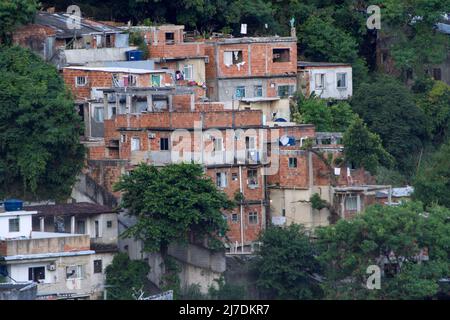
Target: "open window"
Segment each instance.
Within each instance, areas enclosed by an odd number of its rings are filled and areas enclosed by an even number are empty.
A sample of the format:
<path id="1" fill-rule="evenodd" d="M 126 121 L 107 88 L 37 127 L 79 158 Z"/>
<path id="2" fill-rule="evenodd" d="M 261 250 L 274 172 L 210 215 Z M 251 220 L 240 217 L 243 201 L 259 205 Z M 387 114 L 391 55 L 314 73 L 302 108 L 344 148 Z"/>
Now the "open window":
<path id="1" fill-rule="evenodd" d="M 337 88 L 342 89 L 346 88 L 347 86 L 347 74 L 345 73 L 337 73 Z"/>
<path id="2" fill-rule="evenodd" d="M 216 175 L 216 184 L 218 188 L 226 188 L 227 186 L 227 173 L 225 172 L 217 172 Z"/>
<path id="3" fill-rule="evenodd" d="M 290 60 L 290 49 L 288 48 L 276 48 L 278 49 L 273 49 L 273 61 L 274 63 L 283 62 L 289 62 Z"/>
<path id="4" fill-rule="evenodd" d="M 319 74 L 315 74 L 315 89 L 324 89 L 325 87 L 325 74 L 321 73 L 317 73 Z"/>
<path id="5" fill-rule="evenodd" d="M 242 50 L 236 50 L 232 51 L 225 51 L 224 54 L 224 64 L 227 66 L 235 65 L 239 64 L 243 62 L 243 55 Z"/>
<path id="6" fill-rule="evenodd" d="M 166 32 L 165 35 L 165 43 L 171 45 L 175 43 L 175 36 L 174 32 Z"/>

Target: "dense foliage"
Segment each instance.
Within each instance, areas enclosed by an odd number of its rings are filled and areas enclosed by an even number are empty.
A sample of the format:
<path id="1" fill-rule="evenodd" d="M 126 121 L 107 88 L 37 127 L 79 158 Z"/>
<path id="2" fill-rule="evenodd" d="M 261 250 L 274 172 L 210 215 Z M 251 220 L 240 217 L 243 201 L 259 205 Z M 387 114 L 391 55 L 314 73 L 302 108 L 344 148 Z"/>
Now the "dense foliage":
<path id="1" fill-rule="evenodd" d="M 320 251 L 319 259 L 324 269 L 323 275 L 325 280 L 322 286 L 327 298 L 338 299 L 421 299 L 432 296 L 438 293 L 439 287 L 438 280 L 448 275 L 450 271 L 450 210 L 442 207 L 430 207 L 425 213 L 421 203 L 410 203 L 399 207 L 389 207 L 377 205 L 368 208 L 364 213 L 351 220 L 341 220 L 332 226 L 321 228 L 317 231 L 317 244 Z M 368 290 L 366 285 L 368 277 L 367 268 L 372 265 L 381 265 L 382 258 L 388 264 L 381 270 L 385 272 L 381 280 L 381 289 Z M 417 257 L 420 253 L 428 252 L 428 259 L 419 261 Z"/>
<path id="2" fill-rule="evenodd" d="M 32 21 L 34 15 L 38 7 L 36 0 L 2 0 L 0 3 L 0 45 L 3 43 L 7 43 L 7 44 L 11 42 L 11 34 L 17 26 L 28 23 L 28 22 Z"/>
<path id="3" fill-rule="evenodd" d="M 165 252 L 170 243 L 187 242 L 190 236 L 202 240 L 205 236 L 209 241 L 209 247 L 213 248 L 221 243 L 217 241 L 218 237 L 225 235 L 227 228 L 227 222 L 221 210 L 233 208 L 234 204 L 224 193 L 218 190 L 212 180 L 204 175 L 202 166 L 195 164 L 175 164 L 166 166 L 159 169 L 145 164 L 141 164 L 127 175 L 122 176 L 120 181 L 115 185 L 115 191 L 122 191 L 122 207 L 128 210 L 128 214 L 137 218 L 137 223 L 126 231 L 125 235 L 134 237 L 144 241 L 144 250 L 152 252 L 161 251 Z"/>
<path id="4" fill-rule="evenodd" d="M 127 254 L 123 253 L 119 253 L 114 256 L 112 263 L 106 267 L 105 271 L 106 275 L 106 282 L 107 298 L 110 300 L 132 300 L 134 292 L 144 287 L 147 281 L 147 275 L 150 270 L 148 263 L 145 261 L 137 261 L 130 260 Z"/>
<path id="5" fill-rule="evenodd" d="M 77 175 L 82 168 L 84 156 L 84 149 L 79 140 L 81 129 L 81 120 L 74 108 L 73 101 L 56 69 L 43 61 L 37 56 L 26 50 L 18 47 L 0 47 L 0 105 L 0 199 L 13 196 L 28 199 L 65 199 L 69 196 Z"/>
<path id="6" fill-rule="evenodd" d="M 406 86 L 391 77 L 385 76 L 375 76 L 372 82 L 368 82 L 360 85 L 359 89 L 355 92 L 351 102 L 354 111 L 357 112 L 367 125 L 370 130 L 380 136 L 384 148 L 395 158 L 397 168 L 402 172 L 412 172 L 417 160 L 414 156 L 418 155 L 427 137 L 424 112 L 415 104 L 413 95 Z"/>
<path id="7" fill-rule="evenodd" d="M 430 161 L 424 161 L 414 181 L 414 189 L 415 187 L 414 197 L 429 205 L 433 203 L 436 203 L 450 208 L 450 139 L 431 157 Z"/>
<path id="8" fill-rule="evenodd" d="M 255 270 L 257 274 L 257 285 L 272 299 L 311 299 L 319 297 L 321 293 L 313 274 L 320 272 L 319 266 L 315 257 L 316 253 L 304 229 L 299 225 L 293 224 L 286 228 L 271 227 L 264 231 L 260 238 L 262 245 L 254 262 Z"/>
<path id="9" fill-rule="evenodd" d="M 357 118 L 343 135 L 343 144 L 345 145 L 344 154 L 345 158 L 348 163 L 352 163 L 354 167 L 363 168 L 375 175 L 380 164 L 388 167 L 392 165 L 393 161 L 392 157 L 383 147 L 380 137 L 376 134 L 369 131 L 367 127 L 361 119 Z"/>

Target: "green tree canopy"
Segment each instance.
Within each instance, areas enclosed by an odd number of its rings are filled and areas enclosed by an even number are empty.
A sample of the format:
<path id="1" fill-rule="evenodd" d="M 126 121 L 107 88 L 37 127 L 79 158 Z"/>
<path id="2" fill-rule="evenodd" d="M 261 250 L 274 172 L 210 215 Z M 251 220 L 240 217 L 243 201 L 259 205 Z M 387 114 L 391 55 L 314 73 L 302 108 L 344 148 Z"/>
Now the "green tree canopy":
<path id="1" fill-rule="evenodd" d="M 2 0 L 0 3 L 0 45 L 3 43 L 9 43 L 11 34 L 17 26 L 28 23 L 33 20 L 34 15 L 37 10 L 38 6 L 36 0 Z"/>
<path id="2" fill-rule="evenodd" d="M 324 269 L 324 280 L 323 287 L 327 298 L 336 299 L 421 299 L 435 295 L 439 289 L 438 280 L 449 275 L 450 269 L 450 252 L 449 248 L 450 238 L 450 210 L 442 207 L 432 207 L 424 213 L 422 203 L 413 202 L 397 207 L 392 207 L 377 205 L 369 207 L 364 213 L 351 220 L 340 220 L 335 225 L 321 228 L 317 230 L 317 244 L 320 251 L 319 259 Z M 381 288 L 377 290 L 368 290 L 366 285 L 368 277 L 367 268 L 372 265 L 377 265 L 383 270 L 396 270 L 385 273 L 381 280 Z M 429 261 L 419 261 L 417 258 L 423 249 L 428 252 Z M 384 268 L 385 261 L 390 268 Z"/>
<path id="3" fill-rule="evenodd" d="M 221 242 L 215 241 L 220 236 L 224 236 L 227 230 L 227 222 L 224 218 L 222 210 L 230 209 L 235 205 L 224 193 L 218 190 L 212 180 L 204 175 L 202 167 L 196 164 L 172 164 L 159 169 L 145 164 L 141 164 L 127 175 L 122 176 L 120 180 L 115 186 L 115 191 L 122 191 L 122 207 L 128 210 L 128 214 L 137 218 L 137 223 L 126 231 L 125 235 L 134 237 L 144 241 L 144 250 L 151 252 L 160 251 L 165 252 L 171 243 L 186 242 L 191 234 L 197 239 L 202 239 L 206 236 L 210 241 L 210 247 L 214 247 Z"/>
<path id="4" fill-rule="evenodd" d="M 441 81 L 431 81 L 431 87 L 422 93 L 418 94 L 417 104 L 424 112 L 426 116 L 426 121 L 428 133 L 431 138 L 434 145 L 439 145 L 450 137 L 450 86 Z"/>
<path id="5" fill-rule="evenodd" d="M 359 168 L 363 168 L 374 174 L 376 173 L 379 165 L 391 166 L 393 162 L 392 156 L 383 148 L 381 140 L 377 134 L 370 132 L 361 119 L 357 118 L 344 134 L 343 139 L 345 160 L 350 163 Z"/>
<path id="6" fill-rule="evenodd" d="M 262 245 L 254 262 L 255 270 L 257 274 L 257 285 L 266 292 L 272 299 L 312 299 L 320 297 L 321 293 L 314 276 L 321 271 L 315 258 L 316 253 L 303 227 L 299 225 L 293 224 L 286 228 L 274 227 L 270 227 L 263 232 L 260 238 Z"/>
<path id="7" fill-rule="evenodd" d="M 11 196 L 29 199 L 65 199 L 69 196 L 77 175 L 83 166 L 84 148 L 80 143 L 79 139 L 81 132 L 81 119 L 75 111 L 73 101 L 67 91 L 63 81 L 54 67 L 43 62 L 39 57 L 24 49 L 17 47 L 2 47 L 0 51 L 0 71 L 2 75 L 0 81 L 0 198 L 5 198 Z"/>
<path id="8" fill-rule="evenodd" d="M 384 147 L 391 155 L 395 157 L 397 167 L 402 172 L 412 172 L 416 163 L 416 159 L 411 159 L 412 156 L 417 156 L 427 138 L 424 112 L 415 104 L 412 93 L 401 83 L 392 77 L 379 75 L 374 77 L 373 81 L 361 84 L 358 90 L 356 90 L 351 102 L 353 110 L 364 120 L 370 130 L 380 136 Z"/>
<path id="9" fill-rule="evenodd" d="M 414 197 L 429 205 L 436 203 L 450 208 L 450 139 L 431 157 L 430 161 L 423 162 L 413 184 L 415 189 L 414 193 Z"/>
<path id="10" fill-rule="evenodd" d="M 146 261 L 130 260 L 127 254 L 123 253 L 119 253 L 114 256 L 112 263 L 106 267 L 105 271 L 106 277 L 106 285 L 111 287 L 106 287 L 107 293 L 107 298 L 110 300 L 132 300 L 134 291 L 132 290 L 138 290 L 145 287 L 148 282 L 147 275 L 150 271 L 150 267 Z"/>

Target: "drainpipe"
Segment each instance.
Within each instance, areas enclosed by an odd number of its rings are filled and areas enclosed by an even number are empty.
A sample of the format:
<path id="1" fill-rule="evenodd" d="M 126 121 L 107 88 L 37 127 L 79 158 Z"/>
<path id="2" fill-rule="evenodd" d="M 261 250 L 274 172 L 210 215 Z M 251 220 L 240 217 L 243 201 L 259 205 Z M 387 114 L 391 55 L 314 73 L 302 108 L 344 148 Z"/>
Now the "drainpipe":
<path id="1" fill-rule="evenodd" d="M 244 221 L 243 212 L 243 206 L 241 201 L 240 208 L 240 218 L 241 216 L 240 223 L 241 241 L 241 252 L 244 253 L 244 234 L 243 219 Z M 242 173 L 242 166 L 239 166 L 239 172 L 240 188 L 240 192 L 243 197 Z"/>

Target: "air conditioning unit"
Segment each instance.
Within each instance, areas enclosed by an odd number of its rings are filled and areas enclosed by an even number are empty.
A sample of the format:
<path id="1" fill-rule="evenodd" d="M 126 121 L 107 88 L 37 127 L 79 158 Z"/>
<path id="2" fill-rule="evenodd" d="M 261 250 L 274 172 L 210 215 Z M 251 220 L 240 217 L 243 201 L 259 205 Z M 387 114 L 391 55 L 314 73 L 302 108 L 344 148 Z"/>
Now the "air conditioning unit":
<path id="1" fill-rule="evenodd" d="M 56 269 L 56 265 L 54 264 L 48 264 L 47 266 L 47 270 L 50 271 L 55 271 Z"/>

